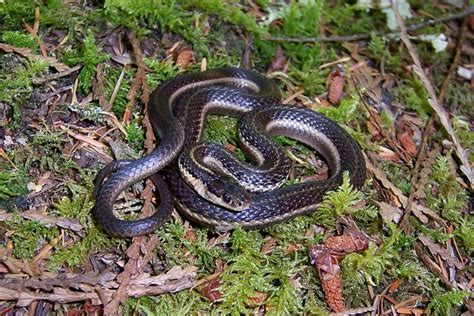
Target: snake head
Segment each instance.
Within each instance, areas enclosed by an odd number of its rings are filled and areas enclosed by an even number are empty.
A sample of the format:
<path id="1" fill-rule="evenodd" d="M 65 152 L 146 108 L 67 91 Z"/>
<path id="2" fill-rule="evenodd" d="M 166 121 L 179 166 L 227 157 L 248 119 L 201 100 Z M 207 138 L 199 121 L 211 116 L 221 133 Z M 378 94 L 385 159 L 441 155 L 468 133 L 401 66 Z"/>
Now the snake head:
<path id="1" fill-rule="evenodd" d="M 231 210 L 239 212 L 245 209 L 250 206 L 251 200 L 250 194 L 242 187 L 236 182 L 231 179 L 224 179 L 221 177 L 216 177 L 208 182 L 207 187 L 207 191 L 208 199 L 212 202 L 218 205 Z"/>

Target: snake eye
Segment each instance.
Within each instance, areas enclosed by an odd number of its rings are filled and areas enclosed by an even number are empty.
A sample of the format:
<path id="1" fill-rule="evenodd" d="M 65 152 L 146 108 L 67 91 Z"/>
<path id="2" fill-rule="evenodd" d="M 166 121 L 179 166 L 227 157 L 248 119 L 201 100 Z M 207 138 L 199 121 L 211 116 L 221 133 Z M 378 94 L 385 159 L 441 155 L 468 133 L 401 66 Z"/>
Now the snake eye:
<path id="1" fill-rule="evenodd" d="M 223 201 L 226 203 L 230 203 L 232 199 L 232 197 L 230 195 L 226 194 L 223 196 Z"/>

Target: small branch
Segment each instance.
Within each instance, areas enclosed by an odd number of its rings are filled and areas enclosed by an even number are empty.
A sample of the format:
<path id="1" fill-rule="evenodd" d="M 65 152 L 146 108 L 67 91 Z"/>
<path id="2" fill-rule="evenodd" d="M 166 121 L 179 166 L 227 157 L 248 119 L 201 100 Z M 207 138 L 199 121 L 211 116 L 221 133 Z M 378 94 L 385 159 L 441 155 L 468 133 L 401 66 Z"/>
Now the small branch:
<path id="1" fill-rule="evenodd" d="M 417 180 L 421 169 L 421 165 L 426 156 L 426 149 L 431 129 L 435 118 L 431 116 L 427 123 L 423 135 L 422 142 L 418 158 L 416 162 L 411 182 L 412 186 L 408 198 L 408 202 L 399 226 L 405 233 L 410 233 L 411 228 L 409 226 L 409 219 L 411 212 L 411 208 L 417 189 Z M 465 41 L 465 37 L 469 18 L 465 16 L 461 29 L 461 34 L 457 43 L 455 57 L 453 62 L 451 65 L 445 80 L 441 88 L 438 100 L 440 103 L 444 103 L 444 98 L 452 78 L 460 61 L 462 47 Z"/>
<path id="2" fill-rule="evenodd" d="M 44 77 L 38 78 L 34 78 L 33 81 L 34 84 L 42 84 L 46 82 L 58 79 L 69 75 L 74 72 L 75 72 L 81 68 L 83 66 L 81 65 L 77 65 L 72 68 L 64 70 L 65 71 L 60 72 Z"/>
<path id="3" fill-rule="evenodd" d="M 46 226 L 46 227 L 50 227 L 54 225 L 63 228 L 70 229 L 76 232 L 81 232 L 84 228 L 79 222 L 78 220 L 62 217 L 49 216 L 36 212 L 26 211 L 28 212 L 19 212 L 18 214 L 22 217 L 29 220 L 36 221 Z M 13 217 L 13 213 L 5 213 L 0 211 L 0 222 L 9 220 Z"/>
<path id="4" fill-rule="evenodd" d="M 146 86 L 146 67 L 143 60 L 143 55 L 140 47 L 140 43 L 137 38 L 135 33 L 132 30 L 128 35 L 131 44 L 134 52 L 137 66 L 137 72 L 134 80 L 127 95 L 127 99 L 128 101 L 125 112 L 123 116 L 123 122 L 128 123 L 131 117 L 132 110 L 135 99 L 137 92 L 141 88 L 143 92 L 143 87 Z"/>
<path id="5" fill-rule="evenodd" d="M 54 302 L 63 303 L 68 303 L 89 300 L 93 300 L 99 303 L 99 296 L 95 293 L 73 292 L 74 291 L 65 290 L 61 288 L 55 288 L 55 293 L 36 293 L 28 291 L 21 291 L 11 290 L 6 288 L 0 287 L 0 301 L 16 300 L 18 306 L 29 306 L 32 302 L 40 300 L 46 300 Z"/>
<path id="6" fill-rule="evenodd" d="M 274 37 L 270 36 L 266 37 L 266 40 L 278 42 L 305 43 L 330 42 L 346 42 L 362 40 L 369 39 L 372 33 L 369 34 L 358 34 L 343 36 L 319 37 Z M 411 25 L 405 28 L 408 31 L 413 31 L 421 28 L 438 24 L 466 17 L 474 13 L 474 7 L 469 7 L 468 9 L 459 13 L 451 15 L 444 16 L 431 20 Z M 400 33 L 400 29 L 390 32 L 379 31 L 373 32 L 376 36 L 385 36 L 396 35 Z"/>
<path id="7" fill-rule="evenodd" d="M 463 23 L 461 27 L 461 34 L 457 42 L 456 46 L 456 50 L 454 59 L 447 74 L 446 78 L 440 90 L 440 93 L 438 99 L 440 103 L 444 102 L 445 95 L 449 87 L 452 78 L 455 73 L 460 61 L 462 50 L 463 44 L 464 46 L 466 36 L 468 23 L 469 21 L 469 17 L 465 17 Z"/>
<path id="8" fill-rule="evenodd" d="M 175 266 L 167 272 L 154 276 L 143 274 L 129 282 L 125 288 L 117 282 L 117 274 L 110 272 L 106 272 L 99 274 L 90 273 L 82 274 L 70 274 L 50 273 L 25 279 L 17 274 L 0 280 L 0 301 L 17 301 L 17 306 L 27 306 L 35 301 L 42 300 L 61 303 L 75 302 L 92 300 L 94 305 L 109 301 L 112 297 L 117 295 L 117 288 L 122 286 L 125 297 L 139 297 L 145 295 L 154 295 L 177 292 L 194 286 L 197 268 L 193 266 Z M 107 314 L 113 315 L 118 315 L 118 309 Z M 40 289 L 44 292 L 35 293 Z"/>
<path id="9" fill-rule="evenodd" d="M 421 169 L 422 163 L 426 156 L 428 141 L 435 117 L 431 116 L 425 126 L 424 133 L 423 131 L 422 141 L 418 155 L 415 165 L 412 177 L 411 182 L 412 187 L 409 193 L 407 204 L 403 215 L 400 222 L 399 227 L 404 233 L 409 234 L 411 233 L 411 228 L 409 224 L 409 220 L 411 213 L 412 204 L 415 197 L 415 193 L 417 190 L 417 180 Z"/>
<path id="10" fill-rule="evenodd" d="M 46 57 L 32 53 L 32 50 L 29 48 L 20 48 L 4 43 L 0 43 L 0 50 L 10 53 L 12 52 L 20 55 L 31 60 L 39 60 L 44 61 L 49 64 L 49 66 L 54 68 L 60 72 L 66 71 L 70 69 L 67 65 L 61 63 L 55 58 L 46 56 Z"/>
<path id="11" fill-rule="evenodd" d="M 397 21 L 400 27 L 400 34 L 401 38 L 408 50 L 414 62 L 414 71 L 420 79 L 428 93 L 429 97 L 428 102 L 438 116 L 441 123 L 451 138 L 451 139 L 454 144 L 457 155 L 461 162 L 460 170 L 467 178 L 469 182 L 471 190 L 474 188 L 474 175 L 472 171 L 466 151 L 462 147 L 458 137 L 455 132 L 450 122 L 448 113 L 447 113 L 438 100 L 431 83 L 425 74 L 422 67 L 418 54 L 410 40 L 403 20 L 397 8 L 396 0 L 391 0 L 391 4 Z"/>

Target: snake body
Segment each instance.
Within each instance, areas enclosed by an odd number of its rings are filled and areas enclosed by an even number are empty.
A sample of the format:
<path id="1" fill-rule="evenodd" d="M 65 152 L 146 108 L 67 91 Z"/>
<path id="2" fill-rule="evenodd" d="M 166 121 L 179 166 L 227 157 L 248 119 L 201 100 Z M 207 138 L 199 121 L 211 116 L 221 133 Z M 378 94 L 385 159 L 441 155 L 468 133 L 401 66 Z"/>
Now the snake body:
<path id="1" fill-rule="evenodd" d="M 349 171 L 351 183 L 358 187 L 363 184 L 365 177 L 365 164 L 360 149 L 353 139 L 337 124 L 324 116 L 313 111 L 286 105 L 278 105 L 279 95 L 278 89 L 266 78 L 252 71 L 234 68 L 224 68 L 179 76 L 164 83 L 152 93 L 147 109 L 155 134 L 161 139 L 158 147 L 149 155 L 137 160 L 117 161 L 104 168 L 98 175 L 96 185 L 96 202 L 94 213 L 97 222 L 111 235 L 129 237 L 151 233 L 168 218 L 173 204 L 173 198 L 157 172 L 170 165 L 183 152 L 178 159 L 179 173 L 176 167 L 169 167 L 164 170 L 164 175 L 171 188 L 177 206 L 187 217 L 203 225 L 228 228 L 237 225 L 249 228 L 267 226 L 314 210 L 327 191 L 335 189 L 341 184 L 343 172 Z M 290 137 L 309 145 L 321 153 L 328 163 L 331 171 L 329 179 L 322 181 L 311 181 L 281 188 L 276 183 L 285 176 L 288 160 L 282 156 L 282 149 L 272 143 L 271 136 L 279 134 Z M 239 164 L 235 157 L 212 144 L 199 143 L 205 118 L 210 112 L 241 117 L 239 132 L 243 145 L 254 164 Z M 149 177 L 152 179 L 161 197 L 161 206 L 151 217 L 134 221 L 119 220 L 113 213 L 113 206 L 120 193 L 135 183 Z M 260 193 L 250 193 L 251 199 L 248 204 L 235 212 L 205 199 L 205 190 L 198 191 L 194 186 L 205 187 L 208 177 L 222 177 L 238 181 L 245 189 Z M 252 183 L 258 188 L 252 190 Z"/>

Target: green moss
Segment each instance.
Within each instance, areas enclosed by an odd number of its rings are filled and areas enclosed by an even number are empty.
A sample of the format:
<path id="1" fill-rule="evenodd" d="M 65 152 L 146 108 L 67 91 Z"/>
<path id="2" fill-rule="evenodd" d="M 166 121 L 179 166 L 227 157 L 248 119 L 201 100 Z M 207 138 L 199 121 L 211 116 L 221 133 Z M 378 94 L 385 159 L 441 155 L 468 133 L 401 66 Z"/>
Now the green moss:
<path id="1" fill-rule="evenodd" d="M 431 315 L 453 315 L 453 309 L 462 305 L 464 299 L 468 298 L 470 295 L 468 292 L 455 289 L 445 292 L 438 288 L 434 295 L 432 295 L 431 300 L 427 308 L 427 313 Z"/>
<path id="2" fill-rule="evenodd" d="M 5 201 L 5 200 L 9 198 L 21 196 L 27 193 L 26 183 L 28 179 L 25 170 L 10 170 L 0 171 L 0 207 Z"/>
<path id="3" fill-rule="evenodd" d="M 462 242 L 467 253 L 471 255 L 474 251 L 474 220 L 472 217 L 461 221 L 458 227 L 454 232 L 454 235 L 458 237 Z"/>
<path id="4" fill-rule="evenodd" d="M 53 25 L 57 27 L 64 27 L 69 23 L 70 7 L 60 0 L 50 0 L 46 1 L 32 0 L 5 0 L 0 3 L 0 20 L 3 22 L 0 25 L 0 32 L 4 29 L 22 29 L 21 21 L 31 24 L 35 21 L 35 8 L 39 6 L 41 17 L 41 27 Z"/>
<path id="5" fill-rule="evenodd" d="M 308 246 L 312 244 L 317 244 L 322 242 L 323 236 L 323 232 L 318 233 L 313 236 L 306 236 L 303 232 L 313 229 L 315 224 L 320 224 L 316 222 L 312 216 L 299 216 L 287 222 L 269 226 L 268 228 L 265 228 L 265 232 L 269 233 L 277 240 L 279 245 L 286 246 L 290 244 L 300 243 L 304 245 Z"/>
<path id="6" fill-rule="evenodd" d="M 142 149 L 143 149 L 145 137 L 143 129 L 139 126 L 137 121 L 133 119 L 130 123 L 125 126 L 125 128 L 127 132 L 127 141 L 134 149 L 138 151 Z"/>
<path id="7" fill-rule="evenodd" d="M 326 4 L 324 8 L 324 20 L 329 22 L 331 28 L 339 35 L 350 35 L 354 34 L 367 33 L 367 30 L 375 30 L 386 29 L 386 16 L 379 10 L 371 10 L 369 13 L 366 9 L 361 9 L 359 5 L 360 1 L 355 4 L 351 4 L 346 1 L 326 1 Z"/>
<path id="8" fill-rule="evenodd" d="M 77 64 L 81 64 L 82 68 L 79 74 L 79 85 L 82 91 L 86 94 L 90 91 L 91 82 L 94 75 L 96 66 L 100 63 L 109 60 L 110 56 L 102 52 L 95 44 L 95 39 L 92 31 L 88 31 L 88 32 L 79 51 L 73 51 L 65 55 L 67 62 L 73 65 Z"/>
<path id="9" fill-rule="evenodd" d="M 396 268 L 395 273 L 394 273 L 396 277 L 401 278 L 407 280 L 412 280 L 427 279 L 429 276 L 429 274 L 425 267 L 419 264 L 421 263 L 410 261 L 406 261 L 408 262 L 403 262 Z"/>
<path id="10" fill-rule="evenodd" d="M 207 117 L 204 130 L 201 139 L 204 141 L 209 141 L 217 143 L 223 145 L 231 144 L 234 148 L 234 152 L 240 160 L 245 160 L 245 156 L 243 152 L 239 147 L 239 141 L 237 127 L 238 119 L 231 117 L 225 116 L 221 116 L 211 115 Z"/>
<path id="11" fill-rule="evenodd" d="M 347 171 L 344 175 L 344 180 L 340 187 L 336 190 L 327 193 L 317 211 L 311 215 L 319 225 L 330 227 L 334 227 L 337 218 L 345 214 L 350 214 L 357 211 L 354 206 L 366 199 L 365 198 L 364 194 L 353 187 L 350 181 Z M 367 214 L 374 213 L 369 210 Z"/>
<path id="12" fill-rule="evenodd" d="M 470 130 L 469 123 L 466 118 L 462 117 L 452 117 L 452 124 L 455 131 L 459 138 L 462 145 L 467 151 L 468 157 L 470 161 L 474 161 L 474 132 Z M 474 98 L 472 97 L 472 93 L 466 91 L 466 95 L 471 96 L 471 101 L 472 101 L 471 105 L 474 104 Z"/>
<path id="13" fill-rule="evenodd" d="M 136 72 L 136 70 L 132 68 L 127 68 L 125 72 L 124 76 L 120 84 L 120 86 L 115 95 L 112 106 L 112 112 L 119 118 L 123 117 L 128 102 L 127 95 Z M 104 82 L 105 87 L 104 96 L 107 101 L 111 100 L 112 94 L 113 94 L 122 71 L 122 69 L 112 67 L 106 64 L 104 68 Z"/>
<path id="14" fill-rule="evenodd" d="M 232 0 L 228 1 L 214 0 L 206 0 L 202 1 L 192 0 L 185 0 L 183 3 L 185 9 L 197 9 L 208 15 L 216 15 L 222 19 L 223 21 L 239 27 L 255 36 L 261 35 L 265 29 L 258 25 L 253 17 L 242 10 L 244 8 L 240 6 L 239 1 Z"/>
<path id="15" fill-rule="evenodd" d="M 77 267 L 84 263 L 88 258 L 91 252 L 99 250 L 103 250 L 119 243 L 119 240 L 113 239 L 98 229 L 92 217 L 92 210 L 94 203 L 92 178 L 91 174 L 81 173 L 84 178 L 84 182 L 80 184 L 71 182 L 66 184 L 72 197 L 64 196 L 53 204 L 54 208 L 54 214 L 58 216 L 76 219 L 84 226 L 86 233 L 84 237 L 68 247 L 57 246 L 54 253 L 49 257 L 48 264 L 49 268 L 54 270 L 65 264 L 71 267 Z"/>
<path id="16" fill-rule="evenodd" d="M 32 90 L 32 80 L 44 71 L 45 71 L 48 66 L 45 62 L 38 60 L 34 60 L 30 61 L 25 61 L 23 65 L 19 65 L 12 70 L 0 72 L 0 102 L 4 102 L 12 105 L 13 113 L 13 123 L 18 123 L 20 116 L 20 107 L 31 94 Z M 3 66 L 1 61 L 0 66 Z"/>
<path id="17" fill-rule="evenodd" d="M 195 239 L 186 235 L 186 228 L 179 222 L 170 222 L 160 229 L 159 235 L 164 239 L 163 248 L 163 253 L 167 258 L 167 264 L 169 268 L 175 265 L 194 265 L 200 268 L 199 273 L 212 273 L 215 267 L 215 259 L 224 257 L 221 248 L 216 246 L 212 247 L 207 246 L 208 238 L 207 230 L 197 228 L 192 230 Z"/>
<path id="18" fill-rule="evenodd" d="M 212 141 L 224 145 L 229 143 L 235 146 L 239 145 L 238 144 L 238 136 L 237 127 L 238 119 L 231 117 L 213 116 L 209 116 L 206 122 L 205 129 L 202 138 L 203 140 Z"/>
<path id="19" fill-rule="evenodd" d="M 182 316 L 191 315 L 197 311 L 208 314 L 215 311 L 215 307 L 205 301 L 194 291 L 183 290 L 177 293 L 171 294 L 165 294 L 154 297 L 147 296 L 136 299 L 132 298 L 127 299 L 124 306 L 124 314 L 127 315 L 137 314 L 142 315 L 171 315 Z"/>
<path id="20" fill-rule="evenodd" d="M 3 22 L 0 28 L 0 32 L 2 29 L 2 27 L 7 28 L 15 28 L 20 29 L 21 25 L 20 21 L 24 20 L 25 22 L 29 23 L 34 21 L 34 15 L 35 1 L 21 0 L 20 1 L 14 0 L 6 0 L 0 4 L 0 18 Z"/>
<path id="21" fill-rule="evenodd" d="M 430 208 L 440 213 L 442 217 L 454 223 L 458 223 L 462 219 L 461 210 L 466 206 L 467 200 L 467 195 L 465 191 L 456 180 L 456 176 L 452 173 L 449 164 L 449 160 L 448 156 L 439 156 L 433 166 L 431 177 L 432 181 L 425 191 L 427 196 L 427 203 Z"/>
<path id="22" fill-rule="evenodd" d="M 31 259 L 40 248 L 46 243 L 51 241 L 59 232 L 56 227 L 47 227 L 36 221 L 26 220 L 22 218 L 16 213 L 12 218 L 5 222 L 8 229 L 12 231 L 11 240 L 13 243 L 13 255 L 22 259 Z"/>
<path id="23" fill-rule="evenodd" d="M 206 16 L 218 16 L 220 21 L 239 27 L 257 36 L 263 32 L 263 29 L 256 23 L 254 18 L 242 11 L 238 1 L 221 1 L 213 0 L 197 1 L 193 0 L 177 1 L 145 0 L 136 1 L 124 0 L 107 0 L 105 3 L 105 13 L 108 20 L 118 25 L 128 26 L 143 35 L 148 33 L 148 30 L 158 26 L 161 33 L 170 32 L 181 36 L 190 43 L 200 50 L 206 50 L 208 38 L 213 35 L 204 36 L 204 23 L 200 23 L 200 27 L 196 27 L 195 21 L 203 21 Z M 212 28 L 210 33 L 220 33 L 213 31 L 220 28 Z"/>
<path id="24" fill-rule="evenodd" d="M 318 111 L 325 115 L 338 123 L 345 124 L 354 119 L 356 111 L 360 102 L 360 98 L 356 95 L 355 95 L 342 99 L 338 107 L 330 107 L 322 108 Z"/>
<path id="25" fill-rule="evenodd" d="M 453 120 L 453 125 L 464 130 L 465 130 L 465 123 L 459 122 L 462 118 L 458 116 L 463 116 L 468 118 L 472 117 L 472 104 L 474 104 L 474 97 L 472 93 L 472 89 L 470 85 L 466 83 L 461 83 L 457 81 L 451 81 L 445 96 L 445 100 L 443 105 L 446 106 L 455 117 Z M 460 138 L 464 138 L 461 133 Z M 461 131 L 457 130 L 458 134 Z M 472 146 L 466 148 L 473 148 Z M 471 136 L 471 142 L 473 137 Z"/>
<path id="26" fill-rule="evenodd" d="M 38 46 L 36 39 L 30 34 L 23 33 L 16 31 L 5 31 L 2 35 L 2 39 L 4 43 L 10 44 L 17 47 L 26 47 L 35 50 L 39 47 Z"/>
<path id="27" fill-rule="evenodd" d="M 301 262 L 302 260 L 297 257 L 293 258 L 285 257 L 283 253 L 277 252 L 273 252 L 270 258 L 270 266 L 268 280 L 270 280 L 270 284 L 275 284 L 269 291 L 269 296 L 266 305 L 270 315 L 286 315 L 297 314 L 301 312 L 303 303 L 303 298 L 300 294 L 300 290 L 295 285 L 294 279 L 299 271 Z"/>
<path id="28" fill-rule="evenodd" d="M 449 239 L 453 238 L 453 236 L 454 235 L 445 233 L 442 228 L 429 228 L 417 221 L 416 222 L 412 222 L 417 231 L 422 234 L 428 236 L 435 241 L 442 244 L 446 243 Z"/>
<path id="29" fill-rule="evenodd" d="M 388 161 L 383 161 L 385 162 L 381 162 L 380 166 L 387 176 L 390 181 L 406 195 L 408 195 L 411 189 L 410 179 L 405 175 L 410 174 L 410 169 L 406 166 L 392 162 Z"/>
<path id="30" fill-rule="evenodd" d="M 165 60 L 161 61 L 154 59 L 149 58 L 145 58 L 144 61 L 147 67 L 150 68 L 151 72 L 147 72 L 147 77 L 148 83 L 151 87 L 155 87 L 164 81 L 173 78 L 179 74 L 179 69 L 174 63 L 169 60 Z"/>
<path id="31" fill-rule="evenodd" d="M 231 239 L 231 249 L 228 268 L 224 272 L 221 277 L 222 283 L 221 289 L 223 293 L 222 301 L 222 307 L 227 310 L 231 310 L 234 315 L 249 313 L 248 306 L 262 305 L 263 301 L 258 299 L 262 297 L 262 292 L 267 292 L 271 288 L 266 279 L 267 270 L 267 260 L 264 255 L 260 250 L 262 243 L 262 237 L 255 231 L 245 231 L 237 227 L 232 234 Z"/>
<path id="32" fill-rule="evenodd" d="M 385 270 L 389 267 L 394 266 L 399 259 L 402 251 L 405 247 L 404 242 L 404 238 L 400 230 L 398 230 L 395 225 L 390 225 L 392 234 L 388 237 L 383 239 L 383 243 L 377 248 L 372 242 L 367 250 L 363 254 L 355 253 L 348 254 L 342 261 L 343 270 L 344 284 L 350 288 L 355 288 L 368 282 L 370 284 L 375 286 L 379 284 L 384 276 Z"/>
<path id="33" fill-rule="evenodd" d="M 62 145 L 69 140 L 61 134 L 46 129 L 41 131 L 40 131 L 33 136 L 29 145 L 25 150 L 17 151 L 15 157 L 16 162 L 20 164 L 24 164 L 28 166 L 37 166 L 42 171 L 53 171 L 64 175 L 69 169 L 77 166 L 70 158 L 65 156 L 62 151 Z"/>
<path id="34" fill-rule="evenodd" d="M 115 24 L 125 26 L 135 30 L 139 34 L 144 35 L 149 32 L 145 28 L 153 28 L 154 25 L 157 25 L 162 33 L 167 32 L 171 32 L 181 35 L 185 39 L 189 41 L 198 40 L 204 40 L 201 29 L 197 29 L 192 25 L 198 14 L 183 9 L 176 1 L 148 0 L 106 0 L 104 5 L 105 9 L 105 17 L 111 22 Z"/>
<path id="35" fill-rule="evenodd" d="M 412 80 L 405 81 L 400 85 L 393 90 L 395 97 L 400 98 L 407 109 L 415 111 L 421 118 L 426 119 L 431 114 L 432 110 L 428 102 L 428 96 L 426 90 L 420 81 L 416 79 L 410 79 Z"/>

